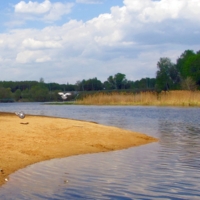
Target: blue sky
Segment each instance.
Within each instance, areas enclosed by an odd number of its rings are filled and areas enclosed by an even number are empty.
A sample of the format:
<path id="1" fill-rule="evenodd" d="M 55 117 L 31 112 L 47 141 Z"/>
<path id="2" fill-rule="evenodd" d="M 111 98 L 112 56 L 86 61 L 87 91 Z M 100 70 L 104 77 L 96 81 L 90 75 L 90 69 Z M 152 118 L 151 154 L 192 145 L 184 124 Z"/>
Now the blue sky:
<path id="1" fill-rule="evenodd" d="M 59 20 L 51 21 L 51 24 L 61 25 L 72 19 L 81 20 L 85 22 L 93 18 L 98 16 L 103 13 L 110 13 L 110 8 L 113 6 L 123 6 L 123 1 L 121 0 L 78 0 L 76 1 L 72 0 L 60 1 L 54 0 L 50 0 L 51 4 L 61 3 L 63 5 L 69 4 L 70 5 L 70 11 L 66 14 L 61 15 L 60 19 Z M 9 21 L 10 20 L 14 21 L 13 16 L 16 20 L 15 16 L 16 17 L 20 20 L 20 16 L 23 18 L 28 16 L 21 12 L 21 14 L 17 16 L 18 15 L 12 15 L 15 11 L 15 6 L 23 4 L 19 2 L 24 2 L 28 5 L 32 5 L 31 4 L 30 2 L 32 2 L 32 4 L 38 4 L 37 6 L 44 4 L 45 0 L 35 1 L 24 1 L 13 0 L 11 1 L 2 1 L 0 9 L 3 14 L 1 19 L 2 25 L 5 21 L 5 19 Z M 19 27 L 28 28 L 33 28 L 33 27 L 37 28 L 41 28 L 45 26 L 46 26 L 46 20 L 45 22 L 34 19 L 35 20 L 27 20 L 26 23 Z M 3 27 L 1 27 L 2 29 L 0 30 L 4 31 Z M 35 8 L 36 10 L 36 5 Z"/>
<path id="2" fill-rule="evenodd" d="M 200 49 L 200 0 L 194 0 L 127 0 L 35 0 L 29 1 L 10 0 L 1 2 L 0 9 L 0 80 L 11 80 L 15 81 L 26 80 L 39 80 L 42 76 L 46 82 L 71 83 L 75 84 L 77 81 L 96 77 L 104 82 L 109 76 L 119 72 L 126 74 L 127 79 L 135 81 L 147 77 L 155 77 L 157 67 L 156 65 L 160 57 L 169 57 L 174 63 L 184 50 L 189 49 L 196 51 Z"/>

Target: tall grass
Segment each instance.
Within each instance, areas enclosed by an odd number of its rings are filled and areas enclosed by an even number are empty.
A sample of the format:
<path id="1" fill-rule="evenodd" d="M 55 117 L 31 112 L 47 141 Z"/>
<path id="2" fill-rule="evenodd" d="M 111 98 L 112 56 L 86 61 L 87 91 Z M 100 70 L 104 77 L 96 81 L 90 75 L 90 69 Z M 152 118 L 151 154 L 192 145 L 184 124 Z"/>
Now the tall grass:
<path id="1" fill-rule="evenodd" d="M 143 92 L 132 94 L 134 93 L 108 93 L 110 94 L 102 93 L 98 93 L 91 95 L 89 95 L 82 99 L 77 101 L 77 104 L 88 105 L 151 105 L 172 106 L 200 106 L 200 91 L 183 91 L 179 90 L 181 91 L 173 91 L 157 93 L 155 92 Z"/>

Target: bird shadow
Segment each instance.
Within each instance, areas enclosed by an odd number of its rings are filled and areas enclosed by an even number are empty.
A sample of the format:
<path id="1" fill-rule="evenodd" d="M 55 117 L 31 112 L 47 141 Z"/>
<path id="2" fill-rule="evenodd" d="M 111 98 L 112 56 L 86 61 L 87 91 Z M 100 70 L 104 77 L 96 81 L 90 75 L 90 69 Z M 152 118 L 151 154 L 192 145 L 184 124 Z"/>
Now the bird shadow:
<path id="1" fill-rule="evenodd" d="M 20 124 L 24 125 L 28 125 L 30 123 L 28 122 L 21 122 Z"/>

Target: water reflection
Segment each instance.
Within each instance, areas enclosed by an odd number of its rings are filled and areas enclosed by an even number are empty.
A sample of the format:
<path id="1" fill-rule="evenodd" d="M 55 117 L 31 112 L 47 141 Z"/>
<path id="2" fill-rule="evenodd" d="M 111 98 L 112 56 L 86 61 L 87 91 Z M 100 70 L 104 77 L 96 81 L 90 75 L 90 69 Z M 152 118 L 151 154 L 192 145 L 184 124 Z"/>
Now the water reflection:
<path id="1" fill-rule="evenodd" d="M 19 171 L 11 176 L 9 182 L 0 188 L 0 199 L 200 199 L 200 185 L 199 181 L 200 175 L 200 146 L 199 142 L 200 136 L 200 108 L 184 108 L 132 107 L 88 106 L 51 106 L 39 104 L 12 104 L 12 107 L 7 104 L 3 107 L 0 103 L 0 111 L 8 111 L 12 112 L 21 106 L 22 110 L 30 114 L 48 115 L 92 121 L 104 124 L 142 132 L 160 138 L 159 143 L 150 144 L 136 148 L 132 148 L 125 150 L 106 153 L 95 154 L 76 156 L 65 159 L 57 159 L 36 164 Z"/>

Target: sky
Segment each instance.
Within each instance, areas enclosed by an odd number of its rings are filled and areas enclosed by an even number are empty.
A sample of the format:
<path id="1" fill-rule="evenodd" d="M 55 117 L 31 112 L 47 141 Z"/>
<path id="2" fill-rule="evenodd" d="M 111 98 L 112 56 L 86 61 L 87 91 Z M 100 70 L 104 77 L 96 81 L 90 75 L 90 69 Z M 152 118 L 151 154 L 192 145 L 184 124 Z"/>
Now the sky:
<path id="1" fill-rule="evenodd" d="M 8 0 L 6 1 L 1 1 L 0 8 L 0 81 L 17 81 L 34 80 L 39 81 L 42 77 L 46 83 L 53 82 L 64 84 L 73 84 L 84 79 L 97 78 L 102 81 L 106 81 L 109 76 L 119 73 L 125 74 L 128 80 L 136 81 L 146 77 L 155 78 L 157 69 L 157 63 L 161 57 L 168 57 L 175 63 L 177 59 L 185 50 L 189 50 L 200 51 L 200 0 L 63 0 L 36 0 L 30 1 Z"/>

